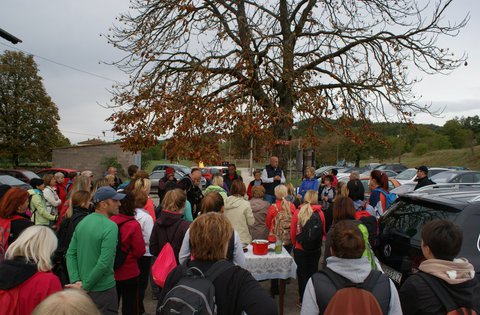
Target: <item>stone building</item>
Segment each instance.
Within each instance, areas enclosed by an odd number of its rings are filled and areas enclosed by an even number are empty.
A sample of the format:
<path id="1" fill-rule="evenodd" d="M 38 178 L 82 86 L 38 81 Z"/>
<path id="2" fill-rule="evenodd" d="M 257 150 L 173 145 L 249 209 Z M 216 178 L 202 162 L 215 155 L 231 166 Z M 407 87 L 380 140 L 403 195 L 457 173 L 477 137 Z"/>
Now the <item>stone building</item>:
<path id="1" fill-rule="evenodd" d="M 71 147 L 53 149 L 52 156 L 52 167 L 58 167 L 76 169 L 81 171 L 86 170 L 92 170 L 96 179 L 102 177 L 106 170 L 104 165 L 101 163 L 106 159 L 115 158 L 122 166 L 125 173 L 129 165 L 135 164 L 140 167 L 141 163 L 141 152 L 135 153 L 129 151 L 125 151 L 120 147 L 120 143 L 98 143 L 100 144 L 73 146 Z"/>

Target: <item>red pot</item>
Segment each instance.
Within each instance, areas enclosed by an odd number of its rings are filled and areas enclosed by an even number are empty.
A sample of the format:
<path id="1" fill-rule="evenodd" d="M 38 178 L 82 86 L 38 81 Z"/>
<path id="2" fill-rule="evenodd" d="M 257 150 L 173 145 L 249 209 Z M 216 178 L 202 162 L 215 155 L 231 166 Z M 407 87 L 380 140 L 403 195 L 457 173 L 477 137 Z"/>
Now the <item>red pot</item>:
<path id="1" fill-rule="evenodd" d="M 268 246 L 269 244 L 268 240 L 256 240 L 252 241 L 253 250 L 253 254 L 256 255 L 266 255 L 268 252 Z"/>

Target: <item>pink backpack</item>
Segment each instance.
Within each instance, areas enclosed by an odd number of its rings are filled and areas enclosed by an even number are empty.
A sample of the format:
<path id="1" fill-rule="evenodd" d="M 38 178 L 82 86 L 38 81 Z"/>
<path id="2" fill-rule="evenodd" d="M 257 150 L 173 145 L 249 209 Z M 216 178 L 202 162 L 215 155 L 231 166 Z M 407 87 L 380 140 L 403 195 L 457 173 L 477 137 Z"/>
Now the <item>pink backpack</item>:
<path id="1" fill-rule="evenodd" d="M 156 259 L 154 264 L 152 267 L 152 276 L 155 283 L 159 286 L 163 288 L 167 277 L 170 272 L 177 266 L 176 258 L 171 244 L 168 241 L 163 247 L 161 251 Z"/>

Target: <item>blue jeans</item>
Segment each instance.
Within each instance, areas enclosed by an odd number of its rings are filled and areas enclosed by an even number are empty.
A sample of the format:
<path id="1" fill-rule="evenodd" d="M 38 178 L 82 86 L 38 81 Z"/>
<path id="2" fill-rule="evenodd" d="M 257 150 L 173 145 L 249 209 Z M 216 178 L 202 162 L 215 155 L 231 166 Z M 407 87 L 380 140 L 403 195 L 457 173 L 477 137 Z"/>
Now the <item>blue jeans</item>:
<path id="1" fill-rule="evenodd" d="M 266 194 L 264 198 L 264 200 L 270 203 L 271 204 L 275 203 L 276 199 L 277 198 L 273 195 Z"/>

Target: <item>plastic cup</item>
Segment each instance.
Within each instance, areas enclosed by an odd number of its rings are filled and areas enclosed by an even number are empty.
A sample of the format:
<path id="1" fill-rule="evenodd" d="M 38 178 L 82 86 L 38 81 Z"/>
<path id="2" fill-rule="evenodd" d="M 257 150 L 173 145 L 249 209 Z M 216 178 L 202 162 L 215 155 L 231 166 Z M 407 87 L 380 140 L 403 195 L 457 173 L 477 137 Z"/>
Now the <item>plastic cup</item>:
<path id="1" fill-rule="evenodd" d="M 276 254 L 280 254 L 282 253 L 282 249 L 283 243 L 281 240 L 277 240 L 275 243 L 275 247 L 274 251 Z"/>

